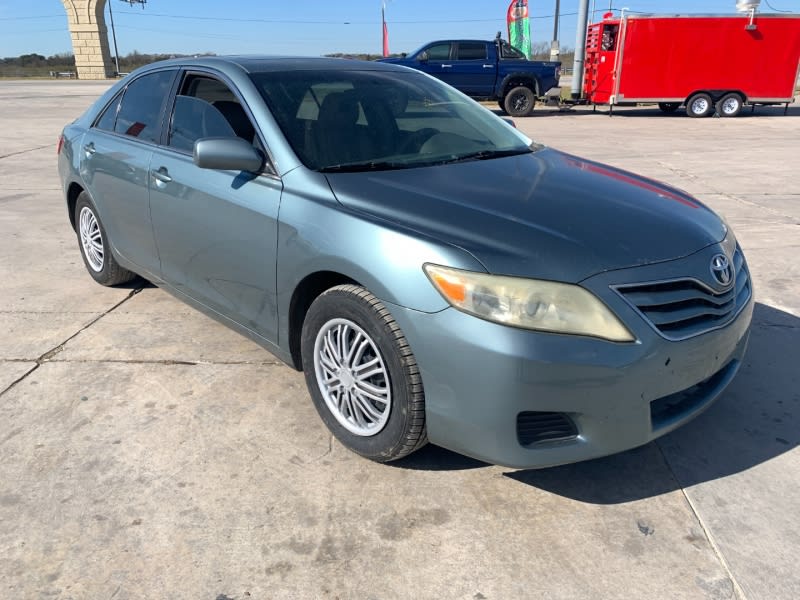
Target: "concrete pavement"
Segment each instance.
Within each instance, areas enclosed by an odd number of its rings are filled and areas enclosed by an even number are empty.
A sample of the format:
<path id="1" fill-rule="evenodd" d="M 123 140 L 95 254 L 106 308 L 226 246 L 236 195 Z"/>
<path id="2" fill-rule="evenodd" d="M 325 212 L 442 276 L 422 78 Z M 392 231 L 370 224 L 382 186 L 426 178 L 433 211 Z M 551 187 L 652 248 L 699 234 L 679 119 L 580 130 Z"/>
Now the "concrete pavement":
<path id="1" fill-rule="evenodd" d="M 796 356 L 800 345 L 800 201 L 799 106 L 786 118 L 775 109 L 760 109 L 754 117 L 697 120 L 645 110 L 620 111 L 612 118 L 585 110 L 562 115 L 543 109 L 517 125 L 540 142 L 673 183 L 691 192 L 725 215 L 743 244 L 755 281 L 758 304 L 747 362 L 725 397 L 696 421 L 653 444 L 609 458 L 541 471 L 515 471 L 483 464 L 431 446 L 396 465 L 378 465 L 358 458 L 333 441 L 313 409 L 301 375 L 276 362 L 269 353 L 141 281 L 117 290 L 97 286 L 85 272 L 64 208 L 56 173 L 55 141 L 62 125 L 87 107 L 106 85 L 86 82 L 0 82 L 0 258 L 0 588 L 8 598 L 257 598 L 707 598 L 788 599 L 800 596 L 796 559 L 799 548 L 800 398 Z"/>

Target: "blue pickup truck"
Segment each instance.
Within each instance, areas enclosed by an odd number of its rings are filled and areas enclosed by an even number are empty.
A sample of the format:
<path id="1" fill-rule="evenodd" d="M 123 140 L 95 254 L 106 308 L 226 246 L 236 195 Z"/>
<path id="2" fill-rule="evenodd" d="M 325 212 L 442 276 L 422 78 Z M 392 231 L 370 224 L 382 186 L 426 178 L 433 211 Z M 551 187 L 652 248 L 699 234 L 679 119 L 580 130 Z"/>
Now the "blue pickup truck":
<path id="1" fill-rule="evenodd" d="M 500 107 L 511 116 L 518 117 L 531 115 L 537 98 L 552 94 L 560 96 L 559 82 L 561 62 L 530 61 L 518 50 L 503 40 L 497 39 L 491 41 L 471 40 L 447 40 L 430 42 L 404 58 L 388 58 L 381 61 L 407 66 L 422 71 L 440 79 L 473 98 L 497 100 Z"/>

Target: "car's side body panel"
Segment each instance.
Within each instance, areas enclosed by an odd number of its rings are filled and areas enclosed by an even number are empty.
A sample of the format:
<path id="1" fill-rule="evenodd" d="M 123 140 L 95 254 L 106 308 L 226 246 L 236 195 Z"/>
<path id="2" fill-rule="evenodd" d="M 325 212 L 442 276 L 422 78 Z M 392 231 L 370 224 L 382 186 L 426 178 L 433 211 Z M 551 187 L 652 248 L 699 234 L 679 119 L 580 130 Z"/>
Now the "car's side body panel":
<path id="1" fill-rule="evenodd" d="M 80 176 L 94 202 L 110 238 L 113 242 L 116 254 L 133 264 L 153 273 L 160 272 L 150 216 L 148 181 L 153 145 L 96 129 L 91 129 L 85 134 L 80 151 L 81 155 Z M 87 147 L 93 148 L 90 154 Z"/>
<path id="2" fill-rule="evenodd" d="M 190 156 L 159 147 L 153 152 L 152 171 L 167 174 L 171 181 L 165 183 L 151 177 L 150 206 L 163 279 L 178 290 L 269 339 L 275 340 L 277 336 L 277 319 L 275 301 L 275 279 L 278 212 L 282 187 L 280 179 L 266 175 L 257 176 L 229 171 L 205 170 L 203 180 L 197 181 L 197 170 Z"/>

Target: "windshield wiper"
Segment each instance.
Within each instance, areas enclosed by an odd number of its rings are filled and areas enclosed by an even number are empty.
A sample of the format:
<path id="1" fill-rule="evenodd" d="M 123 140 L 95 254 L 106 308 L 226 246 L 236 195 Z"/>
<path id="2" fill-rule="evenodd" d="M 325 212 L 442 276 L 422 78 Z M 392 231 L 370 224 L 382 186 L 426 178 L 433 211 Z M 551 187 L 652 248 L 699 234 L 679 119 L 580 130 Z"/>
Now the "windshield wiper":
<path id="1" fill-rule="evenodd" d="M 409 168 L 416 165 L 405 163 L 386 161 L 364 161 L 363 162 L 343 163 L 323 167 L 317 170 L 322 173 L 345 172 L 355 172 L 374 171 L 389 170 Z"/>
<path id="2" fill-rule="evenodd" d="M 531 148 L 526 147 L 524 148 L 520 148 L 501 150 L 482 150 L 466 154 L 441 161 L 439 164 L 447 164 L 477 160 L 485 160 L 525 154 L 528 154 L 532 152 Z"/>

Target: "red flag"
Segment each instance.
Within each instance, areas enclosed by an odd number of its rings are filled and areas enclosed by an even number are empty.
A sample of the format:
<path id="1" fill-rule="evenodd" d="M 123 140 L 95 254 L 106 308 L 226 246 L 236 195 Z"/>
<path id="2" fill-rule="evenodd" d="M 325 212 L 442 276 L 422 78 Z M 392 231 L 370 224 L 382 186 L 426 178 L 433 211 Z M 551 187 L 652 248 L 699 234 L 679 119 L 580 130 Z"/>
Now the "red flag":
<path id="1" fill-rule="evenodd" d="M 382 27 L 383 45 L 383 57 L 388 57 L 390 53 L 389 50 L 389 45 L 388 30 L 387 25 L 385 19 L 385 11 L 382 7 L 382 21 L 383 29 Z"/>

